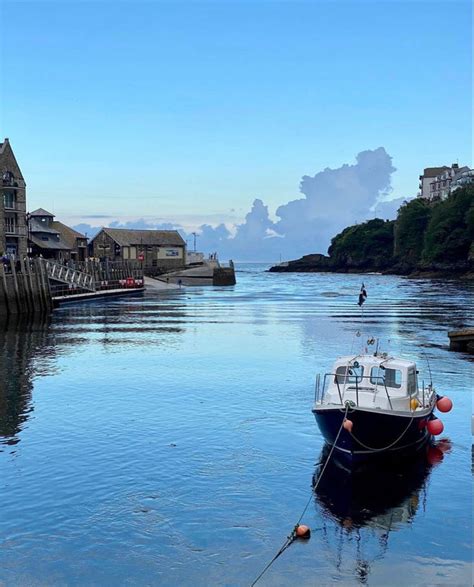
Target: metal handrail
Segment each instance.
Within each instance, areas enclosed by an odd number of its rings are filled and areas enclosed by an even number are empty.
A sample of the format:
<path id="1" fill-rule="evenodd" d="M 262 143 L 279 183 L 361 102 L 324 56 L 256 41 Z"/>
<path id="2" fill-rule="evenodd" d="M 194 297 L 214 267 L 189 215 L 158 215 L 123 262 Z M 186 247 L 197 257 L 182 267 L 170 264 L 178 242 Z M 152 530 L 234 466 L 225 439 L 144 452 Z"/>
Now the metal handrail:
<path id="1" fill-rule="evenodd" d="M 315 398 L 316 403 L 320 399 L 321 403 L 326 391 L 328 377 L 334 377 L 334 383 L 336 384 L 341 405 L 343 405 L 343 399 L 338 377 L 344 377 L 348 379 L 351 375 L 340 375 L 336 373 L 325 373 L 322 387 L 320 387 L 320 375 L 317 376 L 317 395 Z M 359 403 L 359 384 L 361 380 L 369 379 L 375 389 L 379 383 L 383 384 L 390 407 L 393 411 L 393 407 L 388 389 L 387 388 L 385 378 L 380 376 L 365 375 L 356 375 L 355 378 L 356 404 L 358 407 Z M 424 385 L 423 387 L 423 405 L 424 403 Z M 347 386 L 347 380 L 344 385 Z"/>

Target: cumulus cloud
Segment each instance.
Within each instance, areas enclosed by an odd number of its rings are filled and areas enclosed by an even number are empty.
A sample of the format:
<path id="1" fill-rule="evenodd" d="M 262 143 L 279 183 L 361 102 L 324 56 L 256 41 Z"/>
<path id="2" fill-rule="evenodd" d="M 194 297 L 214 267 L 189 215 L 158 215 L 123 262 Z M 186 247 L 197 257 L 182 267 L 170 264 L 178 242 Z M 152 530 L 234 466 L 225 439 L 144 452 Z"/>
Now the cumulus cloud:
<path id="1" fill-rule="evenodd" d="M 392 219 L 396 217 L 398 209 L 402 206 L 402 204 L 412 199 L 413 198 L 397 198 L 397 199 L 382 201 L 377 202 L 373 210 L 373 215 L 383 219 Z"/>
<path id="2" fill-rule="evenodd" d="M 392 165 L 392 160 L 383 147 L 370 151 L 364 151 L 358 154 L 354 165 L 345 164 L 335 169 L 327 168 L 313 176 L 303 176 L 300 185 L 300 191 L 304 197 L 287 203 L 277 209 L 276 214 L 280 219 L 276 224 L 276 231 L 284 236 L 290 254 L 304 254 L 308 252 L 325 252 L 332 236 L 345 227 L 368 218 L 370 209 L 381 197 L 385 197 L 391 190 L 391 174 L 396 170 Z"/>
<path id="3" fill-rule="evenodd" d="M 271 220 L 268 208 L 260 198 L 255 199 L 243 223 L 230 227 L 222 223 L 216 226 L 202 224 L 197 231 L 199 235 L 197 248 L 205 252 L 217 251 L 222 259 L 230 258 L 243 261 L 275 261 L 281 256 L 288 260 L 308 253 L 326 252 L 331 238 L 346 226 L 372 218 L 376 215 L 383 218 L 393 218 L 404 199 L 388 200 L 391 190 L 391 176 L 395 169 L 392 164 L 392 159 L 382 146 L 376 149 L 359 152 L 354 164 L 345 164 L 336 169 L 327 168 L 313 175 L 303 175 L 300 185 L 301 197 L 291 200 L 276 209 L 276 222 Z M 194 237 L 179 225 L 171 223 L 151 223 L 143 219 L 122 223 L 115 221 L 110 226 L 128 228 L 178 229 L 191 247 Z M 75 227 L 79 230 L 86 226 L 89 237 L 98 228 L 83 224 Z"/>

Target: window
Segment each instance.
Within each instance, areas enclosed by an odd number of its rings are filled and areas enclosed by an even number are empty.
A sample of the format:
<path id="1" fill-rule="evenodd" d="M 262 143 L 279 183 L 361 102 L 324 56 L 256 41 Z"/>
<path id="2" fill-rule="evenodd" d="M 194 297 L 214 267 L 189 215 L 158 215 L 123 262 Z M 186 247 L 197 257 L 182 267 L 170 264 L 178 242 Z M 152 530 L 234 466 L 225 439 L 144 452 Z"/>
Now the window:
<path id="1" fill-rule="evenodd" d="M 375 385 L 377 384 L 382 385 L 385 383 L 386 387 L 396 388 L 400 388 L 402 381 L 402 375 L 401 371 L 396 369 L 376 367 L 372 367 L 371 371 L 370 382 Z"/>
<path id="2" fill-rule="evenodd" d="M 16 231 L 15 222 L 15 218 L 12 216 L 5 216 L 5 232 L 8 233 L 15 233 Z"/>
<path id="3" fill-rule="evenodd" d="M 7 208 L 15 208 L 15 195 L 14 191 L 4 191 L 3 198 L 4 196 L 4 207 Z"/>
<path id="4" fill-rule="evenodd" d="M 411 394 L 416 392 L 417 390 L 417 383 L 416 372 L 414 368 L 410 368 L 408 371 L 407 386 L 407 392 Z"/>
<path id="5" fill-rule="evenodd" d="M 348 365 L 346 366 L 341 366 L 336 369 L 335 383 L 344 384 L 358 384 L 362 382 L 363 374 L 363 367 L 359 365 L 357 367 Z"/>

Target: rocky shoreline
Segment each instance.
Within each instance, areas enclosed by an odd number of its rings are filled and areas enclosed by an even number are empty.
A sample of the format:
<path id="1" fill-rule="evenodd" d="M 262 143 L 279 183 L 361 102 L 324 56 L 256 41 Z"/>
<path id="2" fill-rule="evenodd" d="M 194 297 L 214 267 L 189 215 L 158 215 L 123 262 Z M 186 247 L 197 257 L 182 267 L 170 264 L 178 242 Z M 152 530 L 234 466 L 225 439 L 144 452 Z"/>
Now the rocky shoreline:
<path id="1" fill-rule="evenodd" d="M 455 263 L 433 263 L 422 265 L 413 265 L 406 263 L 393 264 L 379 260 L 375 263 L 351 262 L 350 258 L 342 263 L 322 254 L 309 254 L 298 259 L 272 266 L 268 272 L 295 272 L 314 273 L 318 272 L 341 273 L 353 273 L 357 274 L 368 273 L 379 273 L 389 275 L 398 275 L 416 278 L 457 278 L 474 280 L 474 264 L 472 260 Z"/>

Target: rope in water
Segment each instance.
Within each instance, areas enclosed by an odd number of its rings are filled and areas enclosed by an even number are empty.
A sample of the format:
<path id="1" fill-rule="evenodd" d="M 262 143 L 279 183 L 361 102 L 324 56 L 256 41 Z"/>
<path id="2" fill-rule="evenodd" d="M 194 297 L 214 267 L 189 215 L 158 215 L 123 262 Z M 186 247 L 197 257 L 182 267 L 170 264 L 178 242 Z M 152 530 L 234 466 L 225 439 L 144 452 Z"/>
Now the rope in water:
<path id="1" fill-rule="evenodd" d="M 255 586 L 257 582 L 261 579 L 266 572 L 277 559 L 293 542 L 296 538 L 296 531 L 313 498 L 313 495 L 316 490 L 329 462 L 340 435 L 350 407 L 349 403 L 346 403 L 345 412 L 340 427 L 319 475 L 318 476 L 316 481 L 311 490 L 311 494 L 299 518 L 292 531 L 275 555 L 251 584 L 251 587 Z"/>

